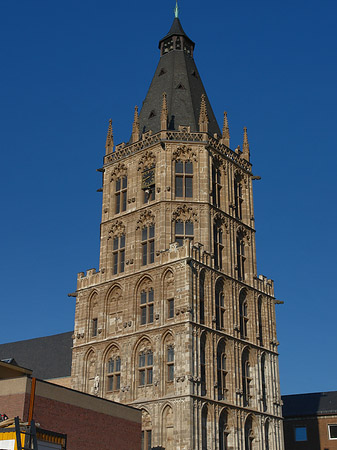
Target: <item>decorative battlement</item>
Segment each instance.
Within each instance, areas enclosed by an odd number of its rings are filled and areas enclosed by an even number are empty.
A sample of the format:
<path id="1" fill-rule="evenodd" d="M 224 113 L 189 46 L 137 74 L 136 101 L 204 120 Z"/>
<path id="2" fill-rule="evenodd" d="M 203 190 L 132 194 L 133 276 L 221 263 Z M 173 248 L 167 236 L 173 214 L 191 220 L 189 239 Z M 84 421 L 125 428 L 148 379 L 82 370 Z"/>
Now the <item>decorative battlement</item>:
<path id="1" fill-rule="evenodd" d="M 218 151 L 222 156 L 232 161 L 246 171 L 251 172 L 251 163 L 222 143 L 221 140 L 204 132 L 189 132 L 185 130 L 181 131 L 161 131 L 155 134 L 148 132 L 142 135 L 142 139 L 134 143 L 129 144 L 121 143 L 115 147 L 115 151 L 109 154 L 104 157 L 104 165 L 118 161 L 128 156 L 136 153 L 157 143 L 164 142 L 172 142 L 176 141 L 183 142 L 199 142 L 212 147 Z"/>
<path id="2" fill-rule="evenodd" d="M 274 281 L 270 279 L 263 275 L 259 275 L 258 277 L 254 277 L 254 287 L 258 290 L 270 296 L 274 297 Z"/>

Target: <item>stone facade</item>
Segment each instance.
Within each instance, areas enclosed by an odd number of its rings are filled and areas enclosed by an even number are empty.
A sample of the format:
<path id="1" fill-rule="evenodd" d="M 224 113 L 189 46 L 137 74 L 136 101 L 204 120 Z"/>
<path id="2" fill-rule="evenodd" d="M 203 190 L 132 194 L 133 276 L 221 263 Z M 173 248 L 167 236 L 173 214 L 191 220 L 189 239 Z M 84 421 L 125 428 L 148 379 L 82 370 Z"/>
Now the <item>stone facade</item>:
<path id="1" fill-rule="evenodd" d="M 136 109 L 131 142 L 114 147 L 110 122 L 102 172 L 103 188 L 100 257 L 99 271 L 94 269 L 78 274 L 72 371 L 72 388 L 137 407 L 143 410 L 143 448 L 191 449 L 258 449 L 283 450 L 282 424 L 273 282 L 262 275 L 257 277 L 251 165 L 246 130 L 244 137 L 243 151 L 229 149 L 229 135 L 226 114 L 223 135 L 209 134 L 207 107 L 204 94 L 199 98 L 199 130 L 192 131 L 189 123 L 176 124 L 173 130 L 166 125 L 170 122 L 169 95 L 162 96 L 161 129 L 140 133 L 138 114 Z M 177 51 L 184 51 L 181 34 Z"/>

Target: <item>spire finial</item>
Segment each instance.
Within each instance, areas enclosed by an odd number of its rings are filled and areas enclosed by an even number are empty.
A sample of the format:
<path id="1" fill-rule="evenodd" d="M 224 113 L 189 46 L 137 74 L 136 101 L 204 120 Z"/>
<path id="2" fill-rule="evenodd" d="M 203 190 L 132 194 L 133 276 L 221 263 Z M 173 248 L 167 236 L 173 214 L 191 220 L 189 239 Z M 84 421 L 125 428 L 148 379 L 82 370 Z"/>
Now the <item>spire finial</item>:
<path id="1" fill-rule="evenodd" d="M 244 128 L 243 146 L 242 149 L 243 156 L 248 162 L 250 158 L 250 152 L 248 138 L 247 132 L 247 128 L 245 126 Z"/>
<path id="2" fill-rule="evenodd" d="M 112 152 L 113 150 L 113 144 L 114 146 L 113 138 L 112 121 L 112 119 L 109 119 L 109 123 L 107 135 L 106 142 L 106 154 L 108 154 Z"/>
<path id="3" fill-rule="evenodd" d="M 134 117 L 133 125 L 132 130 L 132 142 L 135 142 L 139 140 L 139 128 L 140 130 L 139 121 L 138 110 L 138 106 L 135 106 Z"/>
<path id="4" fill-rule="evenodd" d="M 230 135 L 228 122 L 227 113 L 225 110 L 224 114 L 223 127 L 222 140 L 224 144 L 228 147 L 230 146 Z"/>
<path id="5" fill-rule="evenodd" d="M 175 18 L 178 18 L 179 16 L 178 0 L 176 0 L 176 5 L 174 10 Z"/>
<path id="6" fill-rule="evenodd" d="M 162 96 L 162 100 L 161 119 L 161 129 L 162 131 L 167 129 L 168 112 L 167 103 L 167 94 L 164 92 L 163 92 Z"/>
<path id="7" fill-rule="evenodd" d="M 202 94 L 201 97 L 200 113 L 199 118 L 199 130 L 202 132 L 208 132 L 208 125 L 209 121 L 207 112 L 207 108 L 205 98 L 205 94 Z"/>

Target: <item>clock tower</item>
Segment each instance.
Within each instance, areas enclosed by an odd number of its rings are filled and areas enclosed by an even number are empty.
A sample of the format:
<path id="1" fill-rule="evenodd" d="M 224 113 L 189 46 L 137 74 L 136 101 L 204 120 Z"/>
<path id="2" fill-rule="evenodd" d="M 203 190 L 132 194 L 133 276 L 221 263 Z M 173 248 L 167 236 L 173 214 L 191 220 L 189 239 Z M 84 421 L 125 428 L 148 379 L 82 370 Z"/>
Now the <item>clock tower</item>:
<path id="1" fill-rule="evenodd" d="M 252 181 L 253 176 L 247 132 L 244 128 L 242 149 L 231 150 L 229 127 L 226 113 L 220 130 L 194 60 L 194 43 L 183 30 L 176 7 L 174 20 L 170 30 L 159 42 L 160 59 L 141 110 L 136 107 L 130 141 L 114 145 L 111 120 L 109 124 L 103 163 L 102 212 L 99 268 L 78 274 L 72 372 L 72 388 L 139 408 L 143 411 L 142 441 L 143 449 L 158 448 L 169 450 L 225 450 L 283 450 L 283 441 L 275 314 L 274 281 L 257 273 Z"/>

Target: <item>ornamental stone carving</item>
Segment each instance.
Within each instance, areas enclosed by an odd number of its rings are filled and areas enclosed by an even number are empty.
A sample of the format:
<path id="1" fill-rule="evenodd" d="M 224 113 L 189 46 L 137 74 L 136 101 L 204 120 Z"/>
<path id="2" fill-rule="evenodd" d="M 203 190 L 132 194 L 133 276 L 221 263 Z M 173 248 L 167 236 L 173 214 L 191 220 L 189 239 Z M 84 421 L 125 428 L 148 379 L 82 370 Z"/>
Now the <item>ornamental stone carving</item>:
<path id="1" fill-rule="evenodd" d="M 173 212 L 172 219 L 173 222 L 178 220 L 187 221 L 193 221 L 198 222 L 198 218 L 197 214 L 193 209 L 192 207 L 188 207 L 185 203 L 184 205 L 180 206 Z"/>
<path id="2" fill-rule="evenodd" d="M 172 156 L 174 161 L 178 161 L 178 160 L 182 161 L 186 161 L 188 160 L 193 161 L 197 161 L 197 157 L 195 152 L 192 148 L 185 145 L 181 145 L 183 146 L 176 147 L 178 148 L 174 151 Z"/>
<path id="3" fill-rule="evenodd" d="M 151 151 L 146 151 L 142 156 L 139 161 L 138 166 L 138 171 L 142 171 L 148 168 L 154 167 L 156 163 L 156 158 L 153 152 Z"/>
<path id="4" fill-rule="evenodd" d="M 113 237 L 117 237 L 121 236 L 125 234 L 125 226 L 122 221 L 117 221 L 113 223 L 109 231 L 109 234 L 108 239 L 109 239 Z"/>
<path id="5" fill-rule="evenodd" d="M 115 167 L 111 173 L 110 181 L 112 182 L 113 181 L 119 178 L 126 176 L 127 172 L 127 169 L 124 163 L 118 163 Z"/>
<path id="6" fill-rule="evenodd" d="M 137 222 L 137 226 L 136 228 L 137 230 L 145 226 L 153 225 L 155 222 L 155 216 L 152 212 L 151 210 L 146 210 L 140 214 L 139 220 Z"/>

